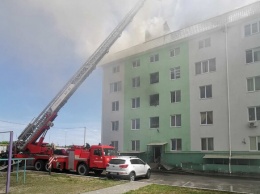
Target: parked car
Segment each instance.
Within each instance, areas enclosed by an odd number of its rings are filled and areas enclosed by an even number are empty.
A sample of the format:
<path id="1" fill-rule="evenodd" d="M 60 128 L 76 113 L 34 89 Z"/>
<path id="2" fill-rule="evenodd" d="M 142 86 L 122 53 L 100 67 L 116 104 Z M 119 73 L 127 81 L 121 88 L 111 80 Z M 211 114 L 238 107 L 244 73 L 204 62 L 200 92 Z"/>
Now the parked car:
<path id="1" fill-rule="evenodd" d="M 119 156 L 115 158 L 113 158 L 111 159 L 106 168 L 106 174 L 107 178 L 112 178 L 112 177 L 116 178 L 120 178 L 127 179 L 131 181 L 133 181 L 137 178 L 135 177 L 144 177 L 148 179 L 150 178 L 151 173 L 151 169 L 149 165 L 138 157 L 128 156 Z"/>

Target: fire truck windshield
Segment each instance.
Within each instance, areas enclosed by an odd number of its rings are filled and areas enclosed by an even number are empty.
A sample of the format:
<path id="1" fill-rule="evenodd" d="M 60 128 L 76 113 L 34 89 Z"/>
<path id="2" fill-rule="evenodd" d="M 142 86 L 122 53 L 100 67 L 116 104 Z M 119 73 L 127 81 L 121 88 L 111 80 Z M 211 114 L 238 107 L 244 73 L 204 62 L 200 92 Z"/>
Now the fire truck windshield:
<path id="1" fill-rule="evenodd" d="M 102 149 L 104 150 L 104 155 L 107 156 L 116 156 L 117 154 L 116 150 L 115 149 L 107 148 Z"/>

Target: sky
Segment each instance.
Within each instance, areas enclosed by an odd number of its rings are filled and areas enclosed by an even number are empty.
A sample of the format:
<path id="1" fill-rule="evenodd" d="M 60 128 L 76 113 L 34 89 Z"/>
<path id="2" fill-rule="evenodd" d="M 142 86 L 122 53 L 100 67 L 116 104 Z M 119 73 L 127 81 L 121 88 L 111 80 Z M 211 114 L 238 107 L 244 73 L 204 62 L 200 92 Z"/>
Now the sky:
<path id="1" fill-rule="evenodd" d="M 137 0 L 45 0 L 0 0 L 0 132 L 14 131 L 14 141 L 29 123 L 38 116 L 41 112 L 63 87 L 66 83 L 110 33 L 127 13 L 135 4 Z M 156 36 L 162 25 L 166 20 L 172 32 L 177 30 L 257 1 L 259 0 L 146 0 L 145 4 L 110 50 L 110 54 L 144 42 L 145 30 Z M 92 145 L 100 143 L 101 139 L 102 104 L 102 69 L 99 65 L 79 88 L 59 112 L 54 124 L 45 137 L 45 141 L 59 145 L 83 145 L 84 141 Z M 9 133 L 0 133 L 0 142 L 9 140 Z"/>

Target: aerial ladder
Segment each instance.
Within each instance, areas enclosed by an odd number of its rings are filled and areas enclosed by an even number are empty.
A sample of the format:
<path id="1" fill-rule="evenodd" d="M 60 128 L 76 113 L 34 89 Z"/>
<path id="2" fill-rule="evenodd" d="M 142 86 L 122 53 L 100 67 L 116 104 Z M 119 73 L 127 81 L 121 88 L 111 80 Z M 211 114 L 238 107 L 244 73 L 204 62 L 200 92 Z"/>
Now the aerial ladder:
<path id="1" fill-rule="evenodd" d="M 110 48 L 114 43 L 121 35 L 121 34 L 126 27 L 132 20 L 136 14 L 144 4 L 145 0 L 139 0 L 136 4 L 123 19 L 97 49 L 89 58 L 72 77 L 57 95 L 53 99 L 39 115 L 39 116 L 30 123 L 28 125 L 22 132 L 15 143 L 15 147 L 16 153 L 20 152 L 24 153 L 33 154 L 41 153 L 46 151 L 43 145 L 43 141 L 47 132 L 53 125 L 53 121 L 57 116 L 59 111 L 66 103 L 82 83 L 91 73 L 96 67 L 100 60 L 108 53 Z"/>

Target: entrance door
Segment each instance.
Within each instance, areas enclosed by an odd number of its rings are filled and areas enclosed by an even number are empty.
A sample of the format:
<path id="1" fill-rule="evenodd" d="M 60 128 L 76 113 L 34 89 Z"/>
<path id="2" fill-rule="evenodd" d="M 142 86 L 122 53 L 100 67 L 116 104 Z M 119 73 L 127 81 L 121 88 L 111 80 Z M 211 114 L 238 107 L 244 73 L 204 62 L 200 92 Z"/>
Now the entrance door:
<path id="1" fill-rule="evenodd" d="M 161 155 L 161 146 L 154 146 L 154 162 L 156 163 L 160 163 Z"/>

